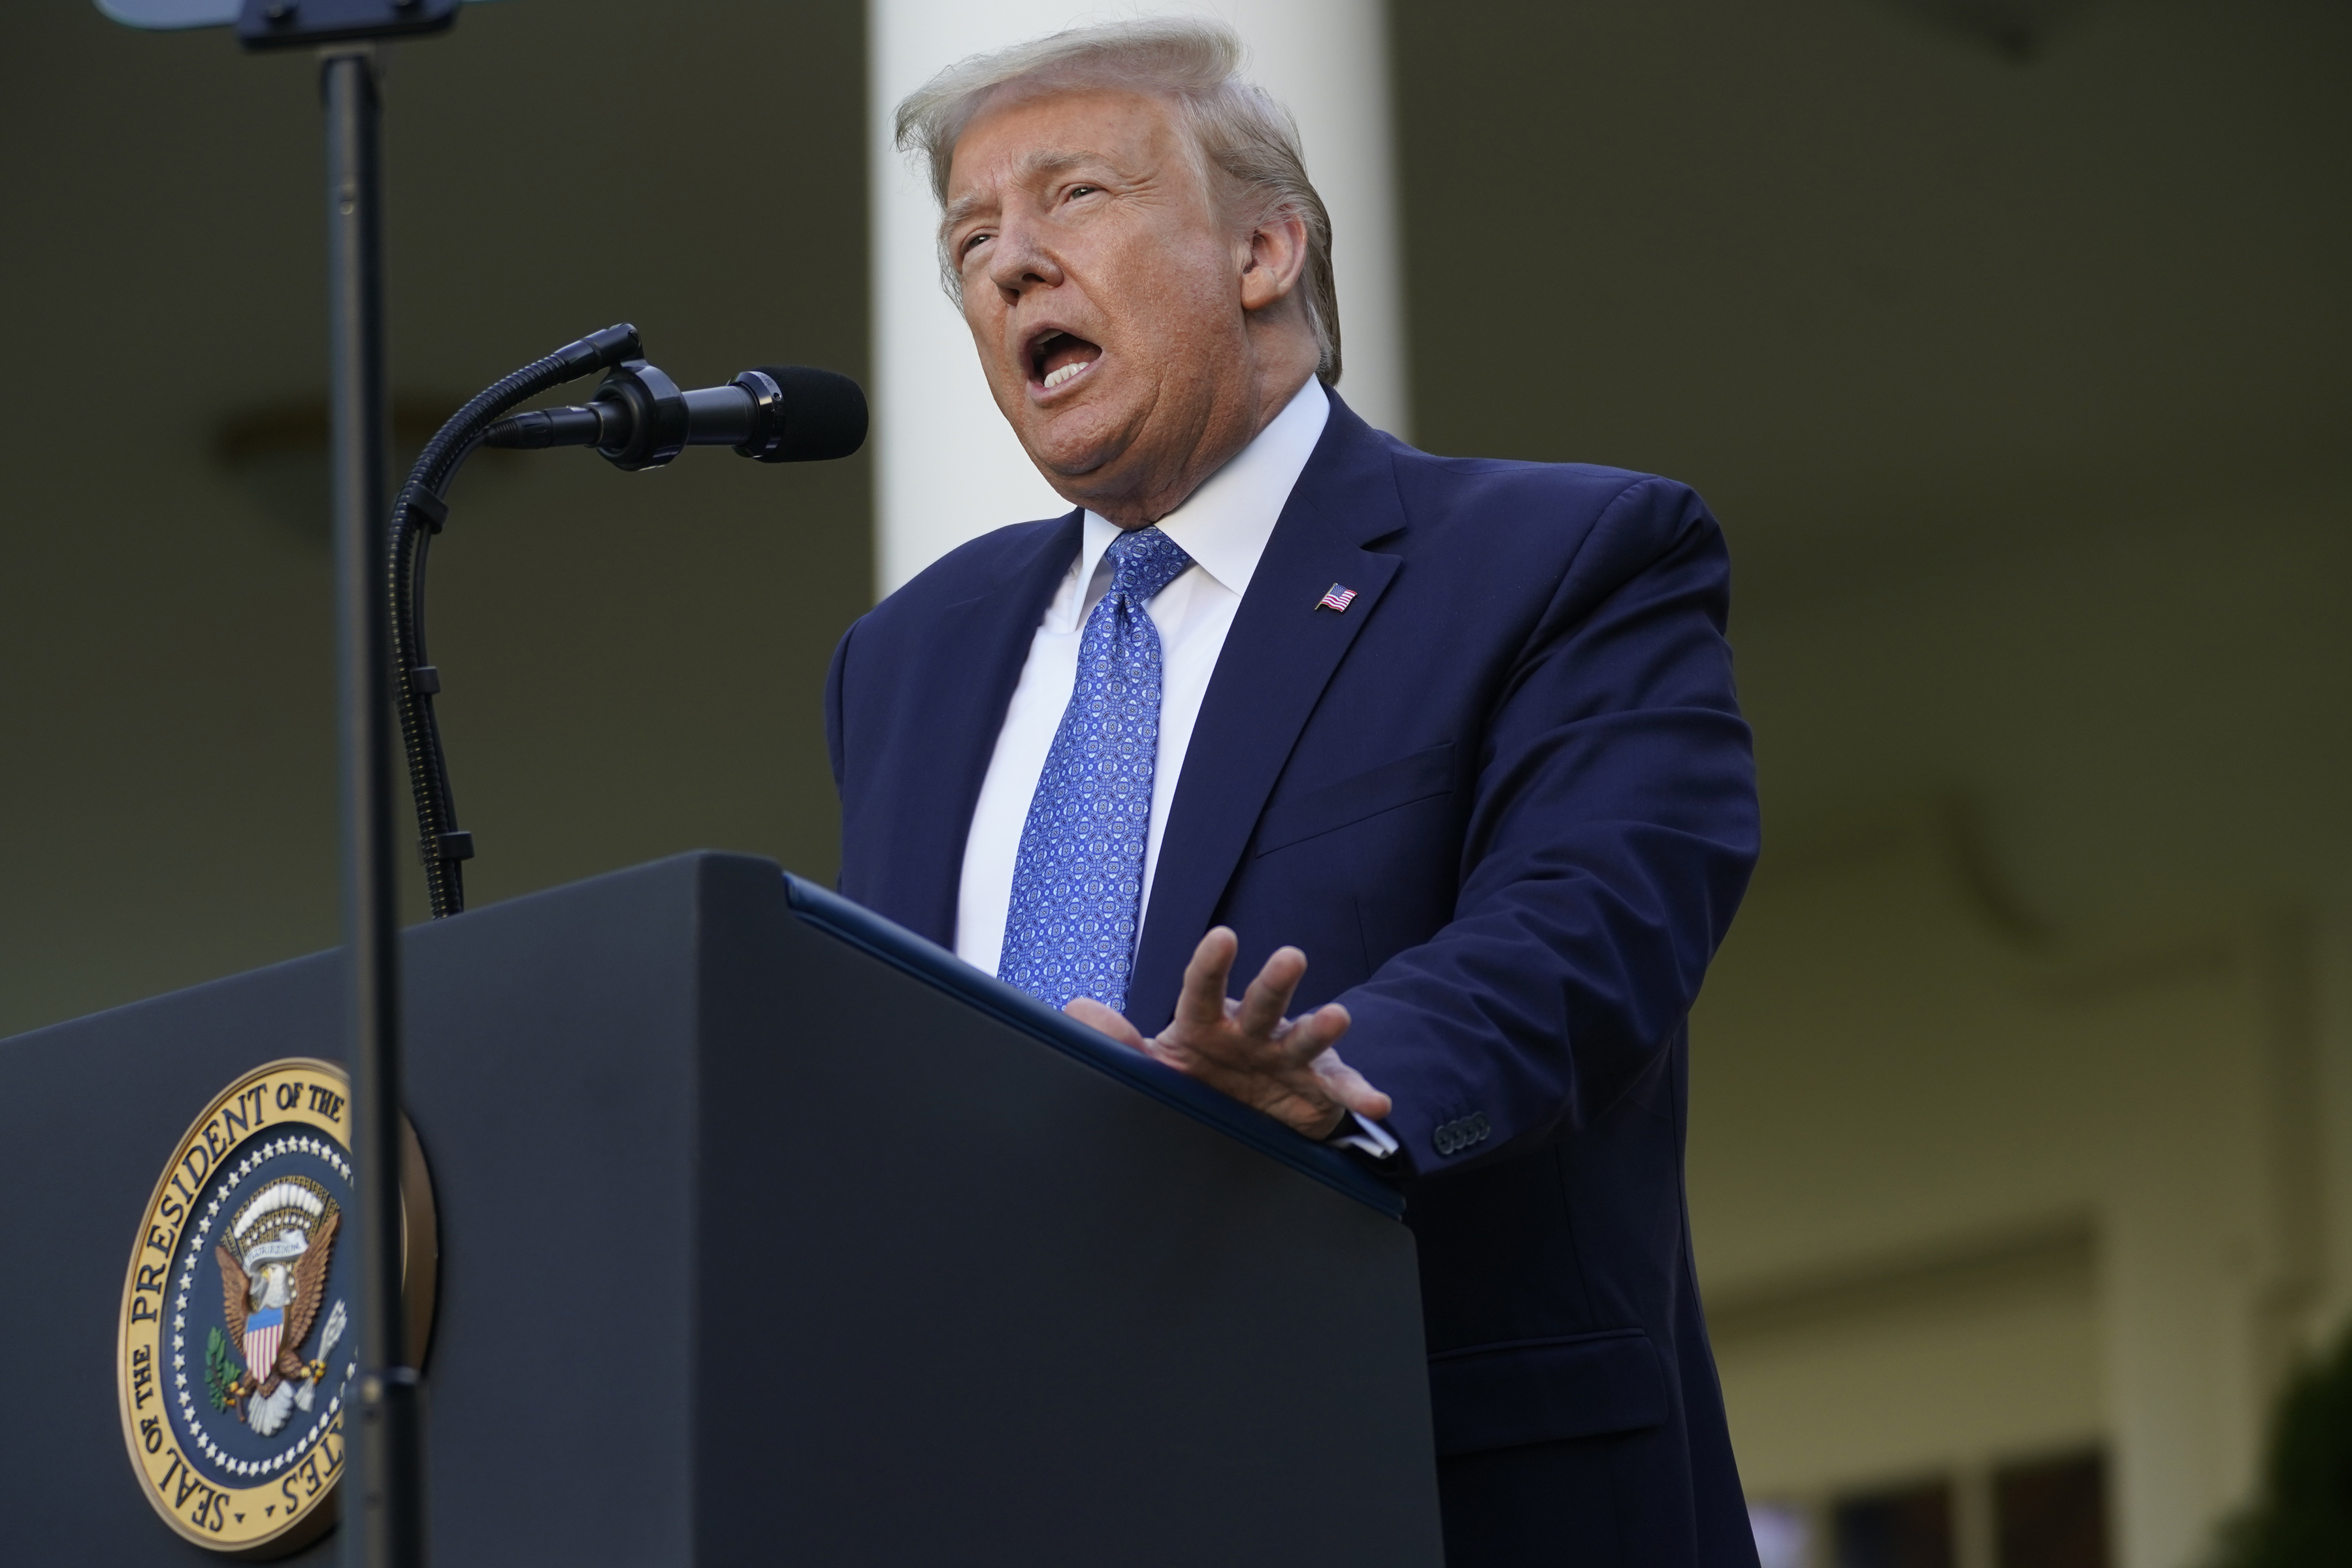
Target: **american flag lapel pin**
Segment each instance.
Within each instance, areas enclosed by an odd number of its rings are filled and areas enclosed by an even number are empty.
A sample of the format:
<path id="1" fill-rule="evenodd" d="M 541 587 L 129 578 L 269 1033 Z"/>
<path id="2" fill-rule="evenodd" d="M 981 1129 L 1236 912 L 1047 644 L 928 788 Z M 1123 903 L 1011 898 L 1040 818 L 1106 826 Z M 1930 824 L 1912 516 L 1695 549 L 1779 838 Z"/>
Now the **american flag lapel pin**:
<path id="1" fill-rule="evenodd" d="M 1357 591 L 1335 582 L 1318 602 L 1316 608 L 1322 609 L 1327 608 L 1339 613 L 1345 613 L 1357 595 Z"/>

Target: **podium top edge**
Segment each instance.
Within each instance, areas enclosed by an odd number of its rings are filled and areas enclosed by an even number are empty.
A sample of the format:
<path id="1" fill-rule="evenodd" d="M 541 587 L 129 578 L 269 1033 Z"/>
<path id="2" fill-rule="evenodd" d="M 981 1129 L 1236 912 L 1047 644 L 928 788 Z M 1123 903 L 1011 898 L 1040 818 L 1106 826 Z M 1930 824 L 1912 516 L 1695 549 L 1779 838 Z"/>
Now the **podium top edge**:
<path id="1" fill-rule="evenodd" d="M 783 875 L 789 905 L 798 918 L 1003 1022 L 1255 1150 L 1393 1219 L 1402 1219 L 1406 1206 L 1402 1195 L 1339 1152 L 1313 1143 L 1271 1118 L 1109 1038 L 964 962 L 945 949 L 817 884 L 786 871 Z"/>

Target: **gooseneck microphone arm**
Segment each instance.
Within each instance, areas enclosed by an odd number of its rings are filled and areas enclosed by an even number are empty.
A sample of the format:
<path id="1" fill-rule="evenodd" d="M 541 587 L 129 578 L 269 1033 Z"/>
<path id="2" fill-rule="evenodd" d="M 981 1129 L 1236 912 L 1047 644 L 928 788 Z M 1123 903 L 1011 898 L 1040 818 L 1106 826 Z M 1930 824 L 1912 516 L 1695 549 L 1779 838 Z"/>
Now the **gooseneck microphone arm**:
<path id="1" fill-rule="evenodd" d="M 462 864 L 473 854 L 470 836 L 459 828 L 432 704 L 441 683 L 425 650 L 424 586 L 430 541 L 446 521 L 446 494 L 459 467 L 481 443 L 484 431 L 516 405 L 580 377 L 639 356 L 636 329 L 624 322 L 585 337 L 505 377 L 477 395 L 446 422 L 424 448 L 397 497 L 390 518 L 388 584 L 395 704 L 415 801 L 431 913 L 436 920 L 464 910 Z"/>
<path id="2" fill-rule="evenodd" d="M 430 542 L 447 520 L 446 493 L 458 468 L 478 447 L 589 447 L 625 471 L 658 468 L 692 445 L 721 445 L 767 464 L 850 456 L 864 444 L 868 415 L 862 389 L 849 377 L 814 367 L 777 365 L 745 371 L 722 386 L 687 392 L 642 358 L 636 330 L 624 323 L 581 340 L 497 383 L 466 405 L 425 446 L 395 502 L 390 525 L 390 612 L 398 720 L 410 769 L 431 913 L 437 920 L 464 910 L 462 864 L 474 854 L 471 836 L 459 827 L 432 702 L 442 683 L 425 649 L 425 577 Z M 601 368 L 607 373 L 587 405 L 509 415 L 514 405 Z"/>

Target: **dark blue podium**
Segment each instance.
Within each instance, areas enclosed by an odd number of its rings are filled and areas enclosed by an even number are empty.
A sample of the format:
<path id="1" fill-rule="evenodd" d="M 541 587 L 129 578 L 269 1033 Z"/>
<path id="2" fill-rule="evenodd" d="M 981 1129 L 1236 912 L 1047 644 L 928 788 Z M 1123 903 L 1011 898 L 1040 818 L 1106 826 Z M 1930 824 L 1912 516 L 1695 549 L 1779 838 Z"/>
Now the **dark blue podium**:
<path id="1" fill-rule="evenodd" d="M 1413 1247 L 1394 1194 L 1359 1167 L 977 973 L 929 944 L 757 858 L 698 853 L 484 909 L 405 933 L 410 1107 L 438 1203 L 440 1261 L 428 1373 L 431 1533 L 439 1564 L 1004 1564 L 1190 1568 L 1336 1563 L 1433 1568 L 1442 1561 Z M 117 1316 L 142 1205 L 188 1121 L 240 1072 L 276 1058 L 340 1056 L 338 957 L 324 953 L 0 1042 L 0 1247 L 24 1283 L 0 1291 L 14 1415 L 0 1422 L 0 1500 L 10 1562 L 101 1565 L 216 1561 L 170 1532 L 141 1498 L 113 1395 Z M 324 1563 L 341 1543 L 330 1534 L 289 1560 Z"/>

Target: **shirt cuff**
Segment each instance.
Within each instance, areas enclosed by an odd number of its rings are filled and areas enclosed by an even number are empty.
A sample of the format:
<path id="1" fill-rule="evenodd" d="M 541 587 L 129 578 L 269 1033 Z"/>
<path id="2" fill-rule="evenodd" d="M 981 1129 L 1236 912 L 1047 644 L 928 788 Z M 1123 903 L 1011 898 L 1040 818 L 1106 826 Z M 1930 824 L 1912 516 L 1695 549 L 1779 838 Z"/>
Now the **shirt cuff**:
<path id="1" fill-rule="evenodd" d="M 1382 1126 L 1349 1110 L 1345 1113 L 1337 1129 L 1323 1141 L 1327 1146 L 1354 1150 L 1379 1161 L 1385 1161 L 1395 1156 L 1402 1150 L 1398 1140 Z"/>

